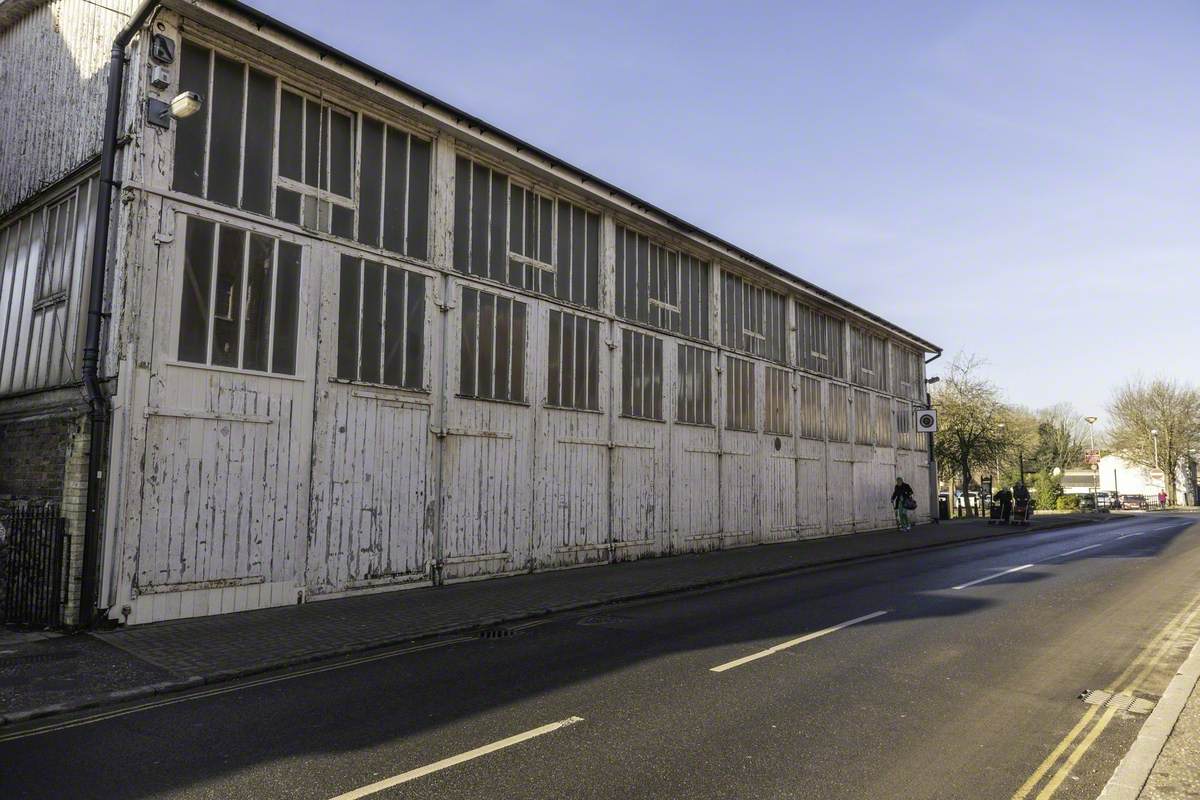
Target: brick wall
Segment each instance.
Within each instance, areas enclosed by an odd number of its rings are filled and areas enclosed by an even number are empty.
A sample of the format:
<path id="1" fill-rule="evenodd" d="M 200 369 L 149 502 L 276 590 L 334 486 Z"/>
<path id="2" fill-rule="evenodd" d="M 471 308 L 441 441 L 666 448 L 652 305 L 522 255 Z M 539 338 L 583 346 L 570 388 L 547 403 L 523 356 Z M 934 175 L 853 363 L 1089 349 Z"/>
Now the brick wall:
<path id="1" fill-rule="evenodd" d="M 79 601 L 84 527 L 86 514 L 87 472 L 90 441 L 88 419 L 85 414 L 72 413 L 66 416 L 0 422 L 0 506 L 22 503 L 52 503 L 60 509 L 60 515 L 67 520 L 67 531 L 70 537 L 66 568 L 66 597 L 63 623 L 69 626 L 77 624 L 79 617 Z M 0 603 L 4 590 L 4 565 L 0 562 Z"/>
<path id="2" fill-rule="evenodd" d="M 13 500 L 62 502 L 65 475 L 64 470 L 72 435 L 80 431 L 81 420 L 74 416 L 0 422 L 0 501 Z"/>

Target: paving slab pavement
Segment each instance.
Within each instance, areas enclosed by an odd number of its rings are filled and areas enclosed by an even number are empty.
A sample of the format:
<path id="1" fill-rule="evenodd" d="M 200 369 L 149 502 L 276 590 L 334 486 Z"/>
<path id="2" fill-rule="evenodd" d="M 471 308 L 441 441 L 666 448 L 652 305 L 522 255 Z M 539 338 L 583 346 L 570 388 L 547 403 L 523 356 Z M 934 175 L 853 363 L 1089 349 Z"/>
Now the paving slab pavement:
<path id="1" fill-rule="evenodd" d="M 19 641 L 0 633 L 0 664 L 0 725 L 212 683 L 388 645 L 632 599 L 672 593 L 801 569 L 1113 518 L 1107 514 L 1047 514 L 1034 519 L 1032 528 L 996 527 L 977 519 L 919 526 L 906 533 L 887 530 L 531 574 L 429 588 L 399 590 L 291 606 L 143 625 L 102 632 Z M 46 678 L 48 663 L 55 663 L 53 681 Z"/>

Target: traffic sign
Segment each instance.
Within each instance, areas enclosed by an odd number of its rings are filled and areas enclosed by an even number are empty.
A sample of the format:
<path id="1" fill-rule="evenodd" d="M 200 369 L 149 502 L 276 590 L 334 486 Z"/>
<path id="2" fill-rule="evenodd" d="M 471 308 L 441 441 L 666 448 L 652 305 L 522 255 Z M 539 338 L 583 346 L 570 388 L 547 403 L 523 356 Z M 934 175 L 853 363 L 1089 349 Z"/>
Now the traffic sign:
<path id="1" fill-rule="evenodd" d="M 1161 483 L 1165 477 L 1164 471 L 1156 468 L 1157 469 L 1151 469 L 1149 473 L 1149 477 L 1152 482 Z"/>
<path id="2" fill-rule="evenodd" d="M 1089 464 L 1099 464 L 1101 456 L 1099 450 L 1088 450 L 1085 454 L 1085 462 Z"/>

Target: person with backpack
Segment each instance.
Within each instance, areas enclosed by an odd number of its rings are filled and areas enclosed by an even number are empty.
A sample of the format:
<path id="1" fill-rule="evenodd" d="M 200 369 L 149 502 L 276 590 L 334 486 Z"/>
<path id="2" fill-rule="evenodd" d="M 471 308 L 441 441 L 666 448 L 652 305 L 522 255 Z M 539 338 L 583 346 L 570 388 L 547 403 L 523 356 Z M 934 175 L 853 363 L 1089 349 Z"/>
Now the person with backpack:
<path id="1" fill-rule="evenodd" d="M 908 512 L 917 508 L 913 490 L 901 477 L 897 477 L 895 486 L 891 496 L 891 501 L 897 516 L 898 528 L 902 531 L 909 531 L 912 527 L 908 516 Z"/>

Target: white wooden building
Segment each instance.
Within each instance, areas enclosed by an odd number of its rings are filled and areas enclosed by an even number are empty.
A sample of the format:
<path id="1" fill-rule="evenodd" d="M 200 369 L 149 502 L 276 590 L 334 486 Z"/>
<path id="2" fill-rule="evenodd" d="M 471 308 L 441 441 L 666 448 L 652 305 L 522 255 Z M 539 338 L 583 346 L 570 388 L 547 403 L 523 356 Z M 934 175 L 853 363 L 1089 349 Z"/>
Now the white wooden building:
<path id="1" fill-rule="evenodd" d="M 113 618 L 135 623 L 309 601 L 361 592 L 877 529 L 894 524 L 888 495 L 898 474 L 911 483 L 929 516 L 928 438 L 914 431 L 914 408 L 925 406 L 924 358 L 938 347 L 568 164 L 238 3 L 215 0 L 166 0 L 140 15 L 127 54 L 107 278 L 107 314 L 101 366 L 111 405 L 97 604 Z M 84 257 L 59 258 L 62 246 L 84 254 L 97 188 L 93 159 L 55 188 L 0 217 L 0 413 L 57 369 L 70 384 L 83 316 Z M 184 90 L 203 96 L 202 111 L 160 127 L 147 118 L 148 99 L 169 100 Z M 6 199 L 37 181 L 5 166 Z M 63 330 L 73 345 L 59 348 L 47 332 Z M 58 0 L 28 14 L 86 3 Z"/>

